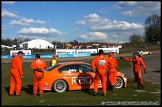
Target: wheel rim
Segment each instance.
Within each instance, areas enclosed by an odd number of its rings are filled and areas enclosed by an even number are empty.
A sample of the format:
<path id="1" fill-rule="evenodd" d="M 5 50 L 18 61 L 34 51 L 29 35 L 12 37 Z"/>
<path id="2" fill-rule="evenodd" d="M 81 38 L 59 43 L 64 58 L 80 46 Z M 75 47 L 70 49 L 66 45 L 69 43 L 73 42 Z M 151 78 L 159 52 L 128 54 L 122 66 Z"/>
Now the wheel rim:
<path id="1" fill-rule="evenodd" d="M 123 82 L 122 78 L 118 77 L 116 80 L 116 83 L 115 88 L 118 88 L 116 89 L 121 88 L 123 87 Z"/>
<path id="2" fill-rule="evenodd" d="M 62 92 L 65 90 L 66 90 L 66 83 L 63 81 L 58 81 L 57 83 L 56 81 L 55 88 L 57 92 Z"/>

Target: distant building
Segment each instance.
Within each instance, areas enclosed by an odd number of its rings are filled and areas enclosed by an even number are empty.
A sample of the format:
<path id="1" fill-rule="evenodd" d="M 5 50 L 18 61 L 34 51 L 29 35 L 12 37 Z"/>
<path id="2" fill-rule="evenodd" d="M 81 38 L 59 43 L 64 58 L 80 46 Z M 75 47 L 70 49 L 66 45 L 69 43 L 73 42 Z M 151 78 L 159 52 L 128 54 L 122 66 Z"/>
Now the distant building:
<path id="1" fill-rule="evenodd" d="M 1 45 L 1 48 L 5 48 L 12 49 L 14 47 L 7 46 L 5 45 Z"/>
<path id="2" fill-rule="evenodd" d="M 51 43 L 45 40 L 40 39 L 37 39 L 33 40 L 21 43 L 19 46 L 21 47 L 19 48 L 28 49 L 34 49 L 32 48 L 39 49 L 47 49 L 54 48 L 54 45 Z"/>

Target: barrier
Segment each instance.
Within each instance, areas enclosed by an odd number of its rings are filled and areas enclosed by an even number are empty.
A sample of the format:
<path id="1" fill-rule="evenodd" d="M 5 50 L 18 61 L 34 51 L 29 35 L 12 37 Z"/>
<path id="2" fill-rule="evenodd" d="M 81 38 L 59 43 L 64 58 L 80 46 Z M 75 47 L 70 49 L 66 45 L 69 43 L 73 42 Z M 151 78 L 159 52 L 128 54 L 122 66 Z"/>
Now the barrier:
<path id="1" fill-rule="evenodd" d="M 44 54 L 39 56 L 42 58 L 53 58 L 53 54 Z"/>
<path id="2" fill-rule="evenodd" d="M 13 57 L 10 55 L 1 55 L 1 59 L 11 59 Z"/>
<path id="3" fill-rule="evenodd" d="M 13 54 L 17 55 L 18 52 L 21 51 L 26 55 L 31 55 L 31 50 L 10 50 L 10 55 L 14 55 Z"/>
<path id="4" fill-rule="evenodd" d="M 21 58 L 26 59 L 34 59 L 35 57 L 35 55 L 25 55 Z"/>
<path id="5" fill-rule="evenodd" d="M 83 53 L 79 54 L 58 54 L 58 58 L 67 58 L 78 57 L 82 57 L 91 56 L 91 53 Z"/>
<path id="6" fill-rule="evenodd" d="M 64 57 L 68 58 L 77 57 L 82 57 L 91 56 L 91 54 L 89 53 L 82 53 L 80 54 L 58 54 L 58 58 L 66 58 Z M 40 58 L 53 58 L 53 54 L 42 54 L 44 55 L 40 55 Z M 26 59 L 34 59 L 35 57 L 35 55 L 23 55 L 23 57 L 21 58 Z M 1 55 L 1 59 L 10 59 L 13 57 L 10 55 Z"/>
<path id="7" fill-rule="evenodd" d="M 114 48 L 98 48 L 98 51 L 101 49 L 105 52 L 103 53 L 108 53 L 112 52 L 116 54 L 119 54 L 119 48 L 117 47 Z"/>

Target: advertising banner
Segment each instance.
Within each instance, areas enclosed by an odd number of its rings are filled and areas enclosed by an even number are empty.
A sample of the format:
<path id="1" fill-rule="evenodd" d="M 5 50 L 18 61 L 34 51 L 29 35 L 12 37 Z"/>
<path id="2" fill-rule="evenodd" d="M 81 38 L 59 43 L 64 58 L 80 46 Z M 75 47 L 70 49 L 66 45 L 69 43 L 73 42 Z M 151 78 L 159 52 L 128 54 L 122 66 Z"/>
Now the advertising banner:
<path id="1" fill-rule="evenodd" d="M 31 50 L 10 50 L 10 55 L 15 54 L 16 56 L 18 52 L 21 51 L 26 55 L 31 55 Z"/>
<path id="2" fill-rule="evenodd" d="M 82 53 L 80 54 L 58 54 L 58 58 L 69 58 L 78 57 L 82 57 L 91 56 L 91 54 L 89 53 Z"/>
<path id="3" fill-rule="evenodd" d="M 76 52 L 77 50 L 77 54 L 84 53 L 92 53 L 90 54 L 94 53 L 97 53 L 97 49 L 77 49 Z"/>
<path id="4" fill-rule="evenodd" d="M 56 49 L 56 53 L 57 55 L 62 54 L 76 54 L 76 49 Z"/>
<path id="5" fill-rule="evenodd" d="M 108 53 L 113 52 L 119 54 L 119 48 L 118 47 L 114 47 L 114 48 L 98 48 L 98 51 L 101 49 L 105 52 L 103 53 Z"/>

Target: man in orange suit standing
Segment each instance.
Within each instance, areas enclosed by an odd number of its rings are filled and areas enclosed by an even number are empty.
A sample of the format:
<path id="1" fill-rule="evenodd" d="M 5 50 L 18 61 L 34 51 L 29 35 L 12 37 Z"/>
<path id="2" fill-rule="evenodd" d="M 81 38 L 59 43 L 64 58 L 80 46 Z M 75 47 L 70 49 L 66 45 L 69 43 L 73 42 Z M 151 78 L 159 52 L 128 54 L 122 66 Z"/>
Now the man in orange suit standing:
<path id="1" fill-rule="evenodd" d="M 44 84 L 43 78 L 44 76 L 44 69 L 48 68 L 47 67 L 46 63 L 42 60 L 40 59 L 40 55 L 38 54 L 36 54 L 35 59 L 31 64 L 31 68 L 32 68 L 34 72 L 33 79 L 33 96 L 37 96 L 36 95 L 39 88 L 39 93 L 40 97 L 42 97 Z"/>
<path id="2" fill-rule="evenodd" d="M 22 57 L 24 53 L 21 51 L 20 52 L 19 50 L 18 55 L 16 55 L 16 56 L 12 58 L 11 62 L 10 73 L 10 90 L 9 95 L 12 96 L 14 95 L 14 91 L 16 90 L 16 96 L 19 96 L 20 94 L 20 93 L 22 86 L 22 80 L 21 80 L 23 76 L 22 63 Z"/>
<path id="3" fill-rule="evenodd" d="M 139 89 L 143 89 L 144 87 L 142 78 L 142 74 L 141 67 L 143 67 L 144 71 L 145 74 L 146 72 L 146 66 L 142 58 L 141 58 L 139 53 L 138 52 L 134 52 L 134 54 L 133 52 L 134 58 L 126 58 L 120 57 L 120 59 L 122 59 L 126 61 L 132 62 L 133 64 L 133 71 L 135 78 L 135 79 L 137 82 L 137 88 Z"/>
<path id="4" fill-rule="evenodd" d="M 117 74 L 117 70 L 116 70 L 118 65 L 117 62 L 117 61 L 114 57 L 113 59 L 113 54 L 111 51 L 109 54 L 108 66 L 108 70 L 109 68 L 107 75 L 108 81 L 109 81 L 112 88 L 112 92 L 113 91 L 115 90 L 116 80 Z"/>
<path id="5" fill-rule="evenodd" d="M 96 96 L 98 91 L 98 86 L 100 79 L 102 82 L 102 90 L 103 96 L 107 96 L 106 95 L 107 81 L 106 72 L 108 65 L 108 57 L 104 56 L 103 54 L 104 54 L 103 50 L 99 50 L 99 56 L 95 57 L 92 62 L 91 65 L 93 71 L 96 72 L 94 79 L 94 96 Z"/>

